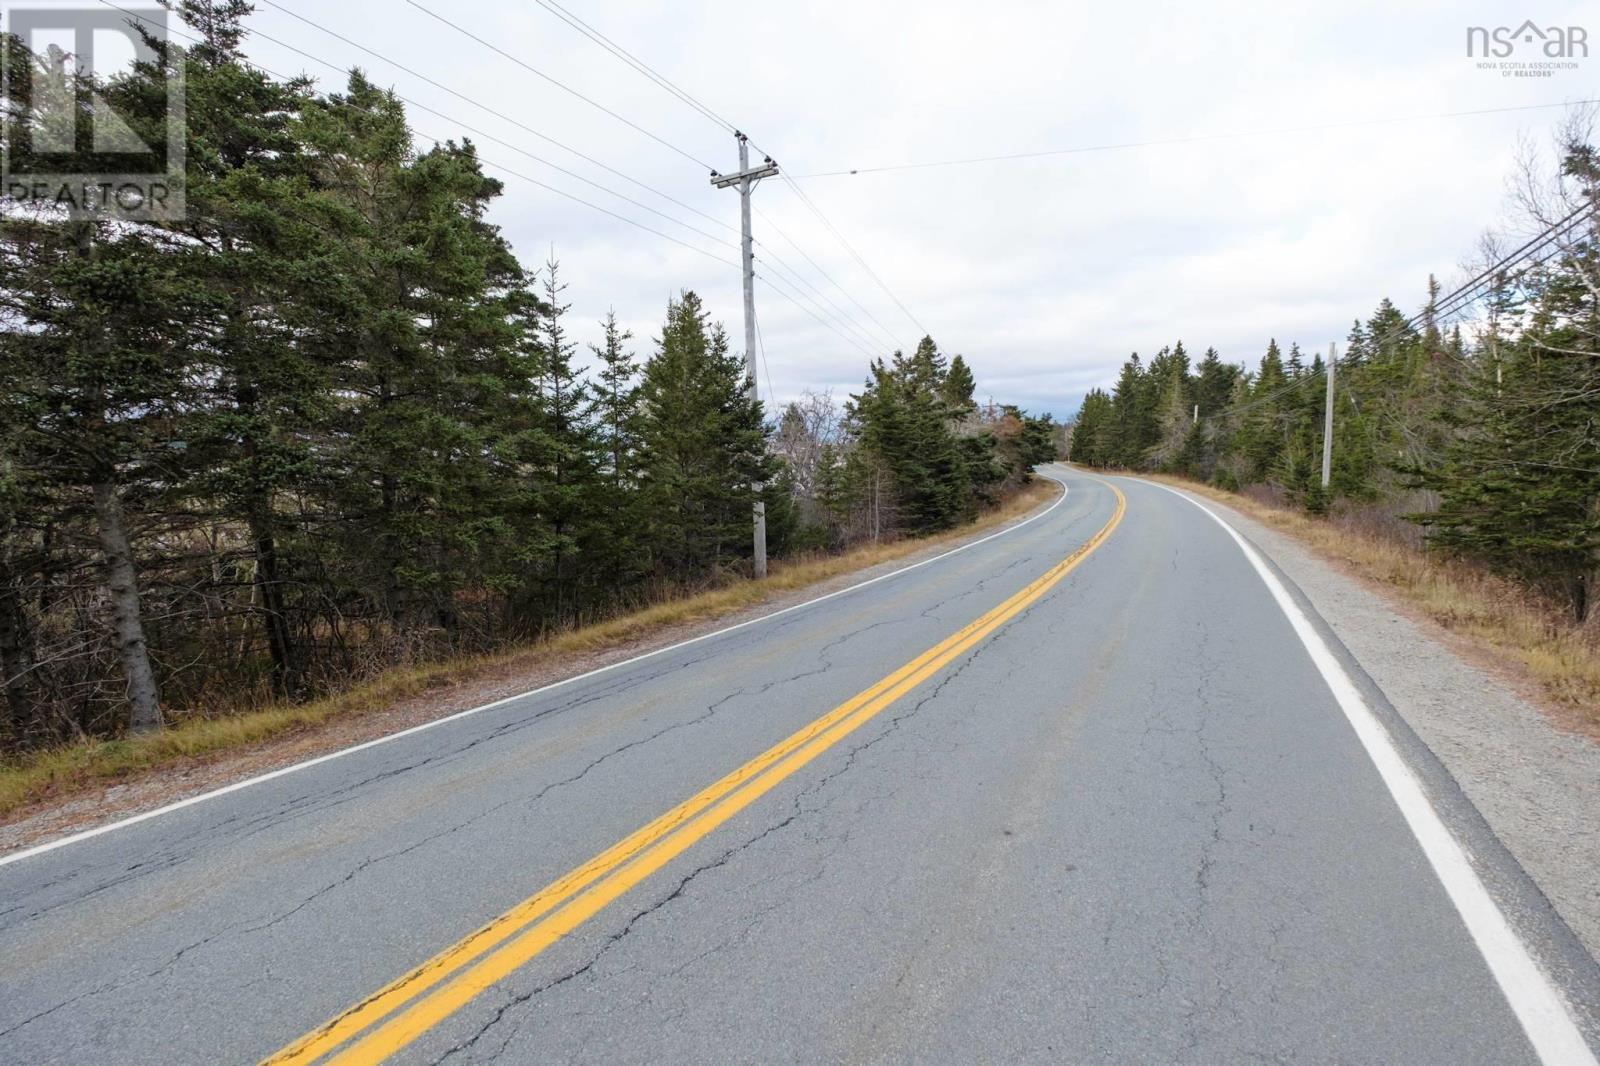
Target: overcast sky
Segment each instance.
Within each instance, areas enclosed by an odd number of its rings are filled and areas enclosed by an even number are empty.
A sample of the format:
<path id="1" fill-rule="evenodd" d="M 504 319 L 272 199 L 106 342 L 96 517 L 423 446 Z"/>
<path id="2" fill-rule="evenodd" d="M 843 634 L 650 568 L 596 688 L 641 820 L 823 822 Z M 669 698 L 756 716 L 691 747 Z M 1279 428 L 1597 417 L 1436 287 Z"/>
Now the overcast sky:
<path id="1" fill-rule="evenodd" d="M 563 0 L 571 10 L 747 132 L 797 181 L 909 312 L 901 310 L 784 183 L 766 181 L 756 192 L 758 255 L 782 284 L 786 265 L 851 313 L 864 330 L 912 346 L 924 326 L 947 353 L 964 352 L 977 371 L 981 395 L 1066 417 L 1089 387 L 1109 383 L 1129 351 L 1148 353 L 1181 338 L 1194 354 L 1213 344 L 1228 359 L 1254 362 L 1270 337 L 1322 349 L 1385 294 L 1409 310 L 1420 302 L 1428 272 L 1457 276 L 1480 231 L 1501 221 L 1519 135 L 1545 140 L 1561 109 L 1416 121 L 850 176 L 806 177 L 840 169 L 1570 101 L 1599 95 L 1600 58 L 1548 78 L 1506 78 L 1466 57 L 1467 25 L 1584 25 L 1585 4 L 1428 3 L 1133 5 L 1065 3 L 819 0 L 798 4 Z M 492 216 L 530 266 L 554 250 L 562 263 L 575 333 L 590 342 L 608 306 L 631 328 L 640 354 L 649 350 L 670 293 L 692 287 L 742 346 L 738 270 L 545 190 L 500 168 L 537 178 L 736 263 L 737 251 L 540 164 L 531 152 L 730 241 L 736 238 L 738 195 L 709 187 L 706 170 L 401 0 L 259 0 L 249 55 L 279 73 L 307 72 L 335 90 L 342 76 L 263 38 L 268 34 L 345 69 L 352 65 L 448 117 L 412 111 L 420 138 L 472 137 L 507 187 Z M 529 0 L 418 1 L 710 165 L 736 169 L 733 138 Z M 807 388 L 848 392 L 863 379 L 867 355 L 758 282 L 757 300 L 767 362 L 762 391 L 781 401 Z M 516 119 L 509 123 L 285 14 L 286 8 Z M 550 144 L 528 126 L 721 221 L 712 223 Z M 779 235 L 780 229 L 871 313 L 856 308 Z"/>

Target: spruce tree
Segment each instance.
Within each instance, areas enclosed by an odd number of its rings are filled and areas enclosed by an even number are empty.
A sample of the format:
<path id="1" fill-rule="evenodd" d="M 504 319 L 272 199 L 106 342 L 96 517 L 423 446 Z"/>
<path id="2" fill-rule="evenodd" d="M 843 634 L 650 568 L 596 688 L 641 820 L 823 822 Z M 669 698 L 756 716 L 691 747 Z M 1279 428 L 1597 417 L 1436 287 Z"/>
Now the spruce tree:
<path id="1" fill-rule="evenodd" d="M 551 609 L 557 619 L 566 620 L 579 603 L 580 565 L 586 553 L 609 539 L 594 525 L 600 516 L 594 509 L 603 446 L 600 429 L 595 423 L 591 389 L 572 361 L 578 347 L 568 337 L 564 321 L 569 306 L 561 302 L 565 286 L 560 280 L 559 263 L 551 255 L 543 270 L 543 314 L 539 323 L 538 341 L 541 349 L 539 391 L 548 428 L 549 459 L 542 478 L 543 498 L 539 506 L 552 533 L 548 580 Z"/>
<path id="2" fill-rule="evenodd" d="M 755 483 L 769 480 L 775 469 L 765 450 L 765 428 L 760 402 L 748 399 L 743 361 L 731 353 L 723 327 L 711 324 L 698 296 L 687 290 L 670 304 L 656 351 L 645 364 L 640 389 L 641 494 L 650 519 L 650 551 L 657 573 L 681 581 L 713 574 L 754 554 L 750 535 Z"/>
<path id="3" fill-rule="evenodd" d="M 1422 481 L 1441 494 L 1438 512 L 1416 516 L 1427 526 L 1432 546 L 1464 555 L 1531 583 L 1563 601 L 1578 622 L 1591 613 L 1596 575 L 1600 568 L 1600 436 L 1594 396 L 1600 393 L 1600 305 L 1593 280 L 1600 275 L 1600 261 L 1592 229 L 1572 252 L 1530 278 L 1526 304 L 1501 296 L 1497 308 L 1510 328 L 1487 335 L 1465 388 L 1461 415 L 1453 420 L 1456 431 L 1437 470 L 1423 472 Z"/>
<path id="4" fill-rule="evenodd" d="M 1147 452 L 1159 438 L 1159 423 L 1156 410 L 1157 386 L 1145 370 L 1138 354 L 1134 352 L 1124 365 L 1111 394 L 1113 414 L 1110 432 L 1110 447 L 1106 460 L 1109 465 L 1133 469 L 1141 466 Z"/>
<path id="5" fill-rule="evenodd" d="M 942 394 L 946 404 L 958 416 L 965 415 L 977 406 L 974 397 L 976 386 L 975 378 L 963 357 L 958 354 L 951 360 L 943 383 Z"/>
<path id="6" fill-rule="evenodd" d="M 1111 462 L 1107 446 L 1114 413 L 1111 398 L 1103 389 L 1090 389 L 1082 402 L 1074 422 L 1070 442 L 1069 457 L 1072 461 L 1091 466 L 1108 466 Z"/>
<path id="7" fill-rule="evenodd" d="M 435 625 L 456 636 L 456 590 L 503 565 L 515 532 L 504 522 L 477 520 L 501 511 L 507 486 L 493 457 L 502 428 L 482 419 L 484 409 L 499 410 L 502 396 L 523 385 L 506 351 L 515 345 L 512 308 L 523 274 L 504 239 L 482 217 L 502 186 L 484 174 L 471 144 L 446 143 L 416 155 L 399 100 L 353 73 L 348 91 L 307 110 L 306 134 L 329 218 L 339 226 L 335 270 L 350 286 L 353 311 L 330 327 L 326 341 L 344 348 L 336 387 L 344 396 L 334 428 L 336 445 L 319 465 L 321 488 L 338 520 L 328 532 L 339 544 L 340 577 L 376 601 L 394 632 L 403 635 Z"/>
<path id="8" fill-rule="evenodd" d="M 202 40 L 187 52 L 188 217 L 172 226 L 189 241 L 184 267 L 207 297 L 207 311 L 190 348 L 200 369 L 193 379 L 207 394 L 189 406 L 184 428 L 188 474 L 174 489 L 218 502 L 224 514 L 245 528 L 252 560 L 250 571 L 274 689 L 279 695 L 300 692 L 303 673 L 289 592 L 304 583 L 294 578 L 293 521 L 285 498 L 306 492 L 315 466 L 316 428 L 330 410 L 330 349 L 299 342 L 326 320 L 347 310 L 338 300 L 343 287 L 325 281 L 332 249 L 316 212 L 306 209 L 312 179 L 296 136 L 300 115 L 310 98 L 308 81 L 278 82 L 245 62 L 241 50 L 247 4 L 234 0 L 208 4 L 191 0 L 182 7 L 184 19 L 201 30 Z"/>
<path id="9" fill-rule="evenodd" d="M 633 335 L 620 327 L 613 309 L 602 322 L 602 344 L 589 347 L 599 364 L 590 417 L 600 430 L 605 461 L 605 473 L 615 490 L 619 492 L 631 484 L 633 477 L 632 466 L 637 448 L 638 384 L 639 365 L 635 354 L 626 347 Z"/>

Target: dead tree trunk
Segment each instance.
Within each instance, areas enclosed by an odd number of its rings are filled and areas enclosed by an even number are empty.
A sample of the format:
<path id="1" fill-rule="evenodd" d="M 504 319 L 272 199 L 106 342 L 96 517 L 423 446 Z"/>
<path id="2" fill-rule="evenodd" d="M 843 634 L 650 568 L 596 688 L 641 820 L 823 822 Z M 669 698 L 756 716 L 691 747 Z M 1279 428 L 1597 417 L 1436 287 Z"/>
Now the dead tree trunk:
<path id="1" fill-rule="evenodd" d="M 125 678 L 130 712 L 129 727 L 133 733 L 156 731 L 163 725 L 158 688 L 151 663 L 142 620 L 137 577 L 121 504 L 115 485 L 105 479 L 93 485 L 93 498 L 106 587 L 109 592 L 113 640 Z"/>

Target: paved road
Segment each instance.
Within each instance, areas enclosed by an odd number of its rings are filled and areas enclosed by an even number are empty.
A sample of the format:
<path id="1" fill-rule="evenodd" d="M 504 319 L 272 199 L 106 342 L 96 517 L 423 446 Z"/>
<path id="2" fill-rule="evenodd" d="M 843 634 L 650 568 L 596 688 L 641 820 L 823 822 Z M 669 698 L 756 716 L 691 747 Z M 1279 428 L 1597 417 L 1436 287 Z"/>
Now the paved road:
<path id="1" fill-rule="evenodd" d="M 1131 480 L 1104 481 L 1053 468 L 1071 490 L 1047 515 L 973 548 L 829 600 L 0 868 L 0 1060 L 9 1063 L 220 1063 L 268 1058 L 357 1004 L 342 1061 L 460 1062 L 905 1061 L 1484 1063 L 1539 1063 L 1529 1016 L 1547 1063 L 1586 1056 L 1557 1031 L 1593 1008 L 1593 960 L 1572 958 L 1558 922 L 1503 857 L 1472 845 L 1472 811 L 1441 808 L 1438 817 L 1464 840 L 1495 902 L 1470 925 L 1312 655 L 1237 542 L 1204 512 L 1164 489 Z M 1519 1016 L 1511 1005 L 1537 981 L 1506 989 L 1504 954 L 1528 943 L 1568 1014 Z M 1482 923 L 1506 912 L 1512 948 L 1483 943 Z M 336 1050 L 331 1036 L 287 1061 Z M 459 944 L 432 969 L 412 969 Z"/>

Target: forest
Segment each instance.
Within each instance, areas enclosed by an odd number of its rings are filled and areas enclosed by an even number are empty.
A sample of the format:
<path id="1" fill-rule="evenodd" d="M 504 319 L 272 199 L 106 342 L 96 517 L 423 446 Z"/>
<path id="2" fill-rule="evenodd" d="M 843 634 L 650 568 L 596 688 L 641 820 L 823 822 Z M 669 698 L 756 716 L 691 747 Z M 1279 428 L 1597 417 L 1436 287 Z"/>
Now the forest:
<path id="1" fill-rule="evenodd" d="M 913 352 L 884 353 L 847 400 L 808 394 L 772 413 L 748 396 L 744 356 L 697 294 L 685 288 L 665 307 L 658 333 L 642 344 L 611 316 L 580 351 L 556 260 L 527 267 L 490 219 L 501 189 L 467 141 L 416 149 L 403 103 L 356 71 L 336 94 L 269 77 L 243 60 L 245 2 L 188 0 L 179 10 L 201 38 L 186 49 L 152 41 L 157 58 L 94 88 L 141 133 L 164 122 L 159 86 L 178 63 L 187 82 L 187 211 L 181 220 L 140 222 L 5 203 L 0 228 L 0 719 L 0 751 L 19 752 L 73 739 L 155 730 L 174 720 L 326 695 L 396 665 L 491 649 L 749 574 L 751 512 L 758 490 L 767 507 L 770 551 L 778 558 L 955 528 L 1024 483 L 1033 464 L 1055 458 L 1057 426 L 1011 407 L 977 403 L 973 367 L 924 338 Z M 42 110 L 17 81 L 6 86 L 5 138 L 11 152 L 26 153 Z M 13 71 L 41 61 L 6 37 Z"/>
<path id="2" fill-rule="evenodd" d="M 1600 165 L 1581 115 L 1558 132 L 1559 167 L 1541 174 L 1535 159 L 1526 162 L 1514 185 L 1518 213 L 1539 236 L 1506 255 L 1506 239 L 1486 236 L 1474 269 L 1482 284 L 1445 294 L 1430 276 L 1421 311 L 1409 317 L 1385 297 L 1368 317 L 1356 319 L 1336 356 L 1330 480 L 1325 490 L 1321 475 L 1327 368 L 1324 354 L 1271 340 L 1252 370 L 1208 348 L 1195 360 L 1182 342 L 1125 362 L 1113 387 L 1089 392 L 1070 432 L 1070 458 L 1089 466 L 1176 474 L 1320 513 L 1356 514 L 1398 536 L 1499 573 L 1548 601 L 1579 625 L 1592 619 L 1600 561 L 1600 254 L 1594 209 L 1600 201 Z"/>

